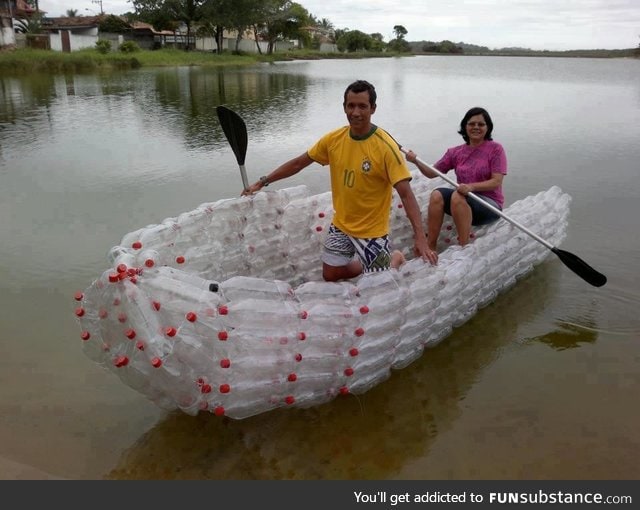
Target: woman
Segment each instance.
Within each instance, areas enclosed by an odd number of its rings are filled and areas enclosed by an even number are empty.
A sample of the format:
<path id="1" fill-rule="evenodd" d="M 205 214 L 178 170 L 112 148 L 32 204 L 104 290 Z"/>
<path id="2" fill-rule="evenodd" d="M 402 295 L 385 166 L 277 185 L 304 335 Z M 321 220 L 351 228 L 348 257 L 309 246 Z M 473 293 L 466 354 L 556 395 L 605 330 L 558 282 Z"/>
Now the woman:
<path id="1" fill-rule="evenodd" d="M 470 192 L 502 211 L 504 200 L 502 189 L 503 176 L 507 174 L 507 162 L 503 147 L 492 139 L 493 123 L 489 114 L 484 108 L 474 107 L 465 114 L 460 124 L 459 133 L 466 143 L 449 149 L 434 167 L 446 174 L 451 169 L 455 170 L 458 186 L 456 190 L 444 187 L 435 189 L 431 194 L 428 208 L 427 231 L 429 249 L 435 251 L 445 212 L 452 217 L 458 233 L 459 244 L 464 247 L 469 241 L 472 225 L 477 226 L 491 223 L 500 217 L 466 195 Z M 406 159 L 415 164 L 424 175 L 429 178 L 438 177 L 436 173 L 417 161 L 417 155 L 412 151 L 407 151 Z"/>

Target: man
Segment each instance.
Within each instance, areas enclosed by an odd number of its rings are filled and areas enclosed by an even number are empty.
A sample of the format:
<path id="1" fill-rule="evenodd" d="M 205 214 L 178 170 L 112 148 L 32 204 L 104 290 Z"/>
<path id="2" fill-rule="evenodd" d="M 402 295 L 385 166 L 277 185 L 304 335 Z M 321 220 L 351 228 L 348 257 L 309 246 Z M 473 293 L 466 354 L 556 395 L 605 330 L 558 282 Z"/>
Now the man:
<path id="1" fill-rule="evenodd" d="M 322 255 L 323 267 L 323 277 L 327 282 L 353 278 L 361 274 L 400 266 L 405 261 L 400 251 L 391 252 L 388 236 L 390 219 L 390 210 L 393 187 L 398 192 L 414 232 L 414 253 L 433 264 L 437 264 L 437 253 L 429 248 L 422 224 L 420 210 L 410 185 L 411 175 L 396 143 L 388 133 L 371 123 L 371 116 L 375 113 L 377 96 L 374 86 L 362 79 L 350 84 L 345 91 L 343 106 L 349 125 L 327 133 L 308 151 L 286 162 L 245 190 L 244 195 L 252 194 L 273 182 L 293 176 L 314 162 L 330 166 L 332 197 L 335 214 L 325 241 Z"/>

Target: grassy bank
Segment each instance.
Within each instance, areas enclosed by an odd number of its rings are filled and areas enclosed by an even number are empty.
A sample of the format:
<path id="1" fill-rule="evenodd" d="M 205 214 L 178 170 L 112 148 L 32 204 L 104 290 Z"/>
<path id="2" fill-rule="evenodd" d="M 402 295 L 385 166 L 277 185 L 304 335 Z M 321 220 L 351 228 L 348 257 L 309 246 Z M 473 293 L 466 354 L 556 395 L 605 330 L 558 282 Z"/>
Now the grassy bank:
<path id="1" fill-rule="evenodd" d="M 181 66 L 240 66 L 268 62 L 299 60 L 344 59 L 407 57 L 417 55 L 413 53 L 400 54 L 391 52 L 379 53 L 360 52 L 350 53 L 323 53 L 312 50 L 295 50 L 287 52 L 279 52 L 271 55 L 249 54 L 238 55 L 230 53 L 217 54 L 210 52 L 192 51 L 188 52 L 172 49 L 164 49 L 155 51 L 141 50 L 131 53 L 111 52 L 103 55 L 95 49 L 89 49 L 68 53 L 46 50 L 21 49 L 0 52 L 0 74 L 21 74 L 37 72 L 62 73 L 89 72 L 100 70 L 111 70 L 134 69 L 144 67 Z M 476 54 L 487 56 L 539 56 L 605 58 L 619 58 L 638 56 L 638 50 L 585 50 L 558 52 L 523 52 Z"/>
<path id="2" fill-rule="evenodd" d="M 220 55 L 210 52 L 188 51 L 165 49 L 154 51 L 142 50 L 131 53 L 112 52 L 104 55 L 92 48 L 69 53 L 45 50 L 22 49 L 13 51 L 0 52 L 0 74 L 22 74 L 36 72 L 60 72 L 67 73 L 103 70 L 134 69 L 144 67 L 179 66 L 239 66 L 259 63 L 302 59 L 355 58 L 390 57 L 396 55 L 389 53 L 358 53 L 345 55 L 341 53 L 322 53 L 315 51 L 297 51 L 278 53 L 271 55 L 248 54 L 240 55 L 225 53 Z"/>
<path id="3" fill-rule="evenodd" d="M 202 52 L 187 52 L 169 49 L 154 51 L 141 50 L 133 53 L 125 53 L 113 52 L 103 55 L 93 48 L 69 53 L 45 50 L 22 49 L 0 53 L 0 72 L 18 74 L 36 72 L 83 72 L 99 70 L 126 69 L 132 69 L 149 66 L 187 66 L 191 65 L 204 66 L 247 65 L 258 62 L 257 57 L 226 54 L 220 55 Z"/>

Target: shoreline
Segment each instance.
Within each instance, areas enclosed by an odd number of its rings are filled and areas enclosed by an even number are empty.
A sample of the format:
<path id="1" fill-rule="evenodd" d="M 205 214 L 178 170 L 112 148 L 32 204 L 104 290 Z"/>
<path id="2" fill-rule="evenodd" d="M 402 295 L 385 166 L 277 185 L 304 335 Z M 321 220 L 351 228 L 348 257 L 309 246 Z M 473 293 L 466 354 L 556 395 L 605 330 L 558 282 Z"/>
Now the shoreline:
<path id="1" fill-rule="evenodd" d="M 561 52 L 552 51 L 510 52 L 490 52 L 453 54 L 432 52 L 413 52 L 409 53 L 381 52 L 328 53 L 299 50 L 268 55 L 260 54 L 235 54 L 229 53 L 217 54 L 210 52 L 172 50 L 141 50 L 131 53 L 112 52 L 107 54 L 101 54 L 95 49 L 87 49 L 69 53 L 57 52 L 49 50 L 13 49 L 0 52 L 0 70 L 3 74 L 18 75 L 29 73 L 73 73 L 126 70 L 147 67 L 165 67 L 186 66 L 213 67 L 246 66 L 259 64 L 292 61 L 409 57 L 422 56 L 434 56 L 457 57 L 461 56 L 500 57 L 603 58 L 640 58 L 640 50 L 635 49 L 619 50 L 576 50 Z"/>

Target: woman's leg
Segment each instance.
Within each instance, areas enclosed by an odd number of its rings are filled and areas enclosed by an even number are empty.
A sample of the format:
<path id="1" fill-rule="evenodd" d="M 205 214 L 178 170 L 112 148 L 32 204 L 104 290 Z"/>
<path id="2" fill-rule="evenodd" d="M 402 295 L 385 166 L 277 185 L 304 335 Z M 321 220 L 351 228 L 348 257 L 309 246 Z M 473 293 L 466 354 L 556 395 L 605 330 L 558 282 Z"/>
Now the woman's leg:
<path id="1" fill-rule="evenodd" d="M 442 194 L 437 189 L 431 192 L 427 214 L 427 229 L 428 245 L 431 250 L 436 251 L 438 237 L 442 227 L 444 216 L 444 200 Z"/>
<path id="2" fill-rule="evenodd" d="M 458 235 L 458 241 L 461 246 L 465 246 L 469 241 L 471 230 L 472 216 L 472 212 L 471 208 L 467 202 L 466 197 L 458 192 L 454 192 L 451 197 L 451 213 Z"/>

